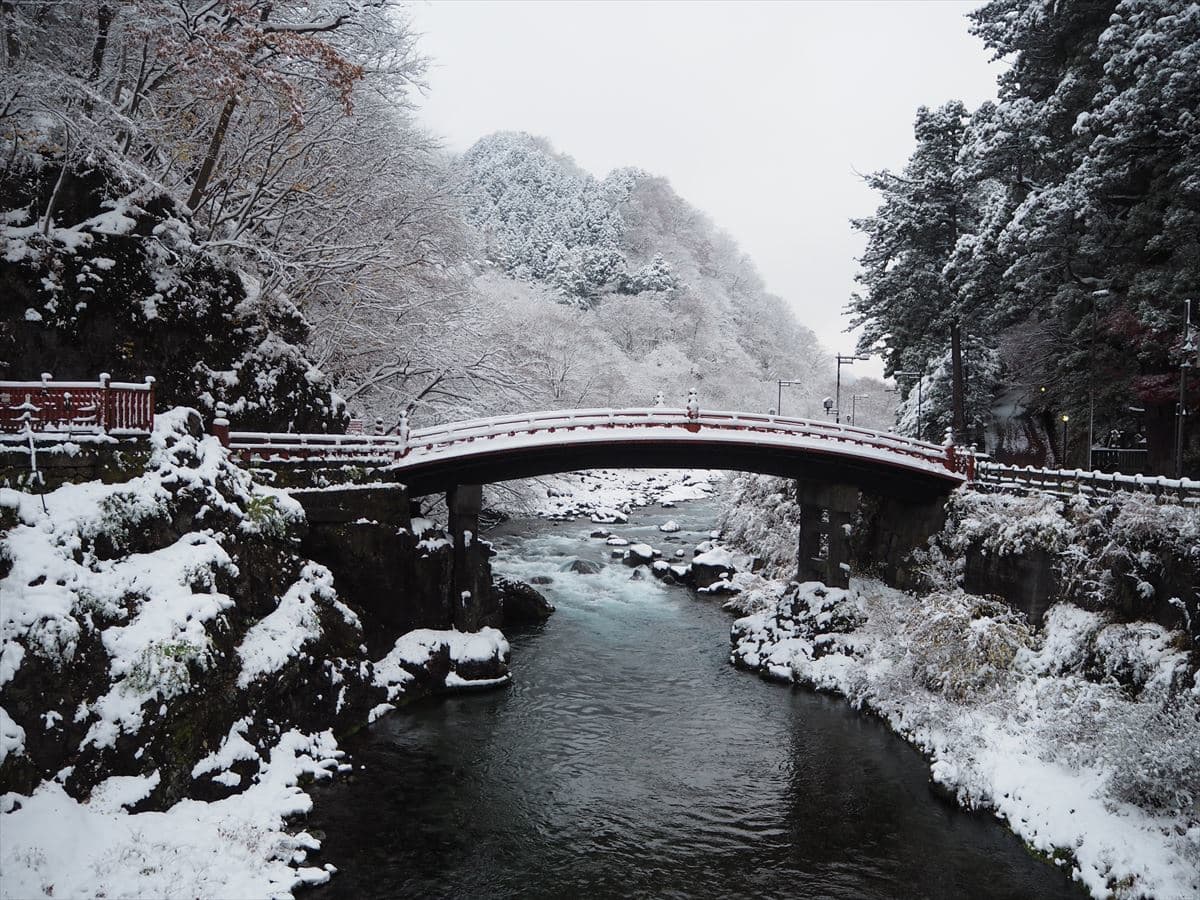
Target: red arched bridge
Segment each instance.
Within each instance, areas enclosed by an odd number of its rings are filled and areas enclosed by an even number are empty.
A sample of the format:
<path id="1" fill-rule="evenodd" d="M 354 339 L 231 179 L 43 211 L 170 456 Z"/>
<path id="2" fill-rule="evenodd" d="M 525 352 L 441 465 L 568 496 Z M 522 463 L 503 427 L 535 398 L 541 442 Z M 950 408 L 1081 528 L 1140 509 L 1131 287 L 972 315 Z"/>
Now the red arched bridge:
<path id="1" fill-rule="evenodd" d="M 917 498 L 944 495 L 973 476 L 974 456 L 952 445 L 942 446 L 893 434 L 820 421 L 738 412 L 713 412 L 655 407 L 635 409 L 581 409 L 485 418 L 410 431 L 403 422 L 397 434 L 307 434 L 228 431 L 222 419 L 215 428 L 234 453 L 245 462 L 282 466 L 327 466 L 333 464 L 385 467 L 391 479 L 405 484 L 413 497 L 448 490 L 458 485 L 477 484 L 592 468 L 703 468 L 736 470 L 855 485 L 872 493 Z"/>

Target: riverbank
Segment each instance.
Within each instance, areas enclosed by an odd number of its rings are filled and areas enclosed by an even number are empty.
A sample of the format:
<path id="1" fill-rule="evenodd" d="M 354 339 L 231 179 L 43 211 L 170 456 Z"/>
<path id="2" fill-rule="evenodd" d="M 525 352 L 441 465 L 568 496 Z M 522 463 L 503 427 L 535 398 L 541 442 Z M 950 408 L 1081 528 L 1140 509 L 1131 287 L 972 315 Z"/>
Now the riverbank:
<path id="1" fill-rule="evenodd" d="M 762 583 L 730 604 L 750 614 L 734 623 L 731 661 L 768 678 L 845 697 L 852 707 L 874 712 L 928 757 L 931 779 L 966 808 L 991 810 L 1036 853 L 1070 872 L 1093 896 L 1189 898 L 1200 893 L 1200 679 L 1189 655 L 1187 635 L 1147 621 L 1120 622 L 1104 612 L 1060 602 L 1049 609 L 1040 628 L 1005 604 L 964 593 L 955 583 L 962 571 L 936 549 L 929 560 L 931 577 L 941 577 L 944 587 L 910 595 L 869 579 L 854 579 L 848 593 L 812 583 L 789 586 L 785 577 Z M 738 500 L 722 522 L 732 534 L 752 536 L 754 548 L 765 547 L 774 571 L 786 570 L 783 547 L 795 546 L 794 525 L 778 515 L 780 488 L 774 479 L 746 478 L 734 492 Z M 982 508 L 973 510 L 972 527 L 1013 543 L 1018 527 L 1027 540 L 1040 531 L 1062 532 L 1065 527 L 1048 506 L 1035 517 L 987 525 Z"/>
<path id="2" fill-rule="evenodd" d="M 494 628 L 471 635 L 427 630 L 407 633 L 377 660 L 366 650 L 371 622 L 341 599 L 331 571 L 301 555 L 305 513 L 287 494 L 256 484 L 201 427 L 195 412 L 180 408 L 158 416 L 142 463 L 123 472 L 118 483 L 65 484 L 53 490 L 0 490 L 0 895 L 11 898 L 101 896 L 282 897 L 302 885 L 328 880 L 333 867 L 309 863 L 321 843 L 296 820 L 313 806 L 304 785 L 348 769 L 337 742 L 391 708 L 420 694 L 506 682 L 508 645 Z M 429 523 L 429 554 L 449 554 L 444 536 Z"/>

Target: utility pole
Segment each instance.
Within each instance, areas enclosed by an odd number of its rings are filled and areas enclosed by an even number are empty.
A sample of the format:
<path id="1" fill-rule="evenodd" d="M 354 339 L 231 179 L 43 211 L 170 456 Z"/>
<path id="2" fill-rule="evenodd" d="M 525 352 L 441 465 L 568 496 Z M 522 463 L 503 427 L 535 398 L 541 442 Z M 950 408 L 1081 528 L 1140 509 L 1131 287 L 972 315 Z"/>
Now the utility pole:
<path id="1" fill-rule="evenodd" d="M 961 327 L 956 319 L 950 326 L 951 336 L 952 410 L 952 432 L 955 443 L 966 443 L 965 394 L 961 342 Z"/>
<path id="2" fill-rule="evenodd" d="M 777 399 L 776 414 L 782 416 L 782 387 L 787 386 L 798 386 L 803 383 L 798 380 L 777 380 Z"/>
<path id="3" fill-rule="evenodd" d="M 1095 369 L 1096 347 L 1096 322 L 1097 314 L 1096 303 L 1099 298 L 1107 297 L 1110 292 L 1106 289 L 1102 289 L 1091 292 L 1091 309 L 1090 336 L 1091 346 L 1089 354 L 1089 410 L 1088 433 L 1087 466 L 1089 471 L 1094 471 L 1093 453 L 1095 441 L 1094 432 L 1095 406 L 1095 388 L 1096 378 Z"/>
<path id="4" fill-rule="evenodd" d="M 1192 302 L 1189 298 L 1185 303 L 1185 321 L 1183 355 L 1180 367 L 1180 383 L 1176 435 L 1175 460 L 1175 474 L 1177 478 L 1183 478 L 1183 460 L 1186 418 L 1187 414 L 1186 405 L 1187 372 L 1192 364 L 1192 355 L 1197 349 L 1192 335 L 1191 320 Z"/>
<path id="5" fill-rule="evenodd" d="M 870 358 L 866 356 L 836 354 L 837 366 L 837 370 L 835 396 L 835 408 L 836 420 L 839 425 L 841 421 L 840 394 L 840 370 L 843 365 L 853 364 L 854 361 L 865 361 Z"/>
<path id="6" fill-rule="evenodd" d="M 862 399 L 864 400 L 869 399 L 869 395 L 859 395 L 855 394 L 851 396 L 852 404 L 852 410 L 849 422 L 852 426 L 856 423 L 856 404 L 857 400 Z"/>

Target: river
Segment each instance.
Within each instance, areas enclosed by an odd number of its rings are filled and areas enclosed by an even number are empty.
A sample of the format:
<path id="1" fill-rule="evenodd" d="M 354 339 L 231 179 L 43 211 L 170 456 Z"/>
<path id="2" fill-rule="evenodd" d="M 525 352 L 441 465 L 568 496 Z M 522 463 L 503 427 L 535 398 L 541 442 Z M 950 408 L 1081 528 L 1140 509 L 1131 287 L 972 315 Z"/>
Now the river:
<path id="1" fill-rule="evenodd" d="M 853 711 L 841 700 L 769 683 L 734 669 L 728 662 L 729 615 L 713 600 L 650 579 L 635 580 L 585 522 L 556 524 L 538 520 L 508 523 L 487 536 L 497 547 L 496 572 L 523 579 L 548 575 L 554 582 L 540 587 L 559 608 L 545 625 L 511 633 L 513 685 L 500 691 L 428 700 L 386 717 L 349 745 L 356 771 L 315 790 L 316 808 L 307 825 L 325 839 L 321 857 L 341 870 L 329 884 L 305 894 L 317 900 L 405 897 L 914 897 L 1013 898 L 1082 896 L 1062 873 L 1035 859 L 989 814 L 964 812 L 930 791 L 925 760 L 877 720 Z M 672 553 L 703 540 L 718 515 L 715 501 L 696 501 L 671 510 L 643 509 L 613 532 Z M 576 556 L 605 564 L 600 574 L 582 575 L 562 570 Z M 684 528 L 674 536 L 657 530 L 670 517 Z"/>

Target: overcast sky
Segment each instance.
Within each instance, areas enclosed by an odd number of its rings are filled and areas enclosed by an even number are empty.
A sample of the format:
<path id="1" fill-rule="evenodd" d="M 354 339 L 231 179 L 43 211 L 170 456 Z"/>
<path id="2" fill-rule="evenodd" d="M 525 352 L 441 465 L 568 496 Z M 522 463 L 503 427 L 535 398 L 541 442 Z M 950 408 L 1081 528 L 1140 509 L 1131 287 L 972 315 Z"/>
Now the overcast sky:
<path id="1" fill-rule="evenodd" d="M 877 201 L 856 172 L 902 167 L 913 146 L 911 123 L 917 106 L 959 98 L 972 107 L 993 96 L 999 66 L 967 29 L 966 13 L 981 3 L 951 0 L 868 2 L 753 3 L 475 2 L 424 0 L 411 8 L 423 52 L 433 60 L 420 117 L 455 152 L 495 130 L 520 130 L 543 136 L 599 178 L 617 166 L 634 165 L 667 177 L 678 192 L 736 238 L 758 265 L 772 291 L 784 297 L 832 353 L 853 351 L 843 308 L 854 286 L 855 259 L 864 245 L 847 220 L 872 213 Z M 881 371 L 874 363 L 856 368 L 862 374 Z"/>

